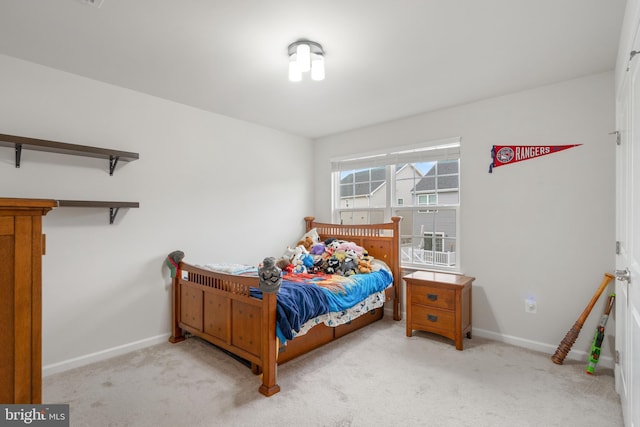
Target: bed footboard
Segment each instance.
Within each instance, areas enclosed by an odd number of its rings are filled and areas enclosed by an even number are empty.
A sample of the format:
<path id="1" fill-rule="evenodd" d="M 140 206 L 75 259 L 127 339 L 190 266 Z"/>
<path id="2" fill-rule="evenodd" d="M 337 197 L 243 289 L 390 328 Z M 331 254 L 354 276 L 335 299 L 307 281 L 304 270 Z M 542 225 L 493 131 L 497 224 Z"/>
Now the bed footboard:
<path id="1" fill-rule="evenodd" d="M 204 339 L 250 362 L 254 373 L 262 372 L 262 383 L 258 391 L 268 397 L 278 392 L 280 388 L 276 381 L 276 354 L 277 350 L 276 333 L 276 294 L 263 293 L 263 300 L 250 296 L 250 287 L 258 288 L 258 278 L 230 275 L 206 270 L 181 262 L 173 282 L 172 332 L 169 341 L 173 343 L 182 341 L 186 332 Z"/>

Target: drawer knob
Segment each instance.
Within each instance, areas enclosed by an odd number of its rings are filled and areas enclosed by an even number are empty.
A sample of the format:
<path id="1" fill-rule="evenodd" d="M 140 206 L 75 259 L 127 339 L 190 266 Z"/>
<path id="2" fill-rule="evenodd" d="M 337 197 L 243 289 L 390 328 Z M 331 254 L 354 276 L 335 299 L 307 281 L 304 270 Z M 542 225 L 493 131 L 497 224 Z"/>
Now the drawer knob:
<path id="1" fill-rule="evenodd" d="M 438 316 L 429 314 L 428 316 L 427 314 L 427 319 L 432 322 L 437 322 Z"/>
<path id="2" fill-rule="evenodd" d="M 428 300 L 432 301 L 436 301 L 438 299 L 438 295 L 436 294 L 427 294 L 427 296 Z"/>

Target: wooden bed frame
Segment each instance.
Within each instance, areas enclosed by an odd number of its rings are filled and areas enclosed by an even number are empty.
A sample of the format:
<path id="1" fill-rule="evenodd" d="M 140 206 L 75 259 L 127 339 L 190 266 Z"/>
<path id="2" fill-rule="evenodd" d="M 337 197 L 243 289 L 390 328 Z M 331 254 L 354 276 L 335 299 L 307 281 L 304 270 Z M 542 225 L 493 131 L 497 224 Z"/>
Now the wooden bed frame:
<path id="1" fill-rule="evenodd" d="M 173 283 L 172 334 L 168 341 L 175 343 L 183 341 L 186 333 L 199 337 L 249 362 L 254 374 L 262 373 L 262 383 L 258 391 L 267 397 L 281 391 L 276 379 L 277 365 L 292 359 L 382 318 L 384 307 L 372 310 L 348 323 L 335 327 L 318 324 L 305 334 L 289 341 L 279 349 L 276 334 L 276 293 L 265 293 L 262 300 L 250 296 L 250 287 L 258 288 L 258 278 L 229 275 L 199 268 L 184 262 L 180 262 Z M 386 301 L 393 301 L 393 320 L 400 320 L 400 286 L 401 280 L 400 257 L 400 217 L 393 217 L 391 223 L 364 225 L 340 225 L 315 222 L 315 217 L 305 217 L 307 232 L 315 228 L 322 240 L 332 237 L 353 242 L 366 249 L 370 256 L 383 261 L 391 268 L 394 279 L 393 285 L 385 290 Z"/>

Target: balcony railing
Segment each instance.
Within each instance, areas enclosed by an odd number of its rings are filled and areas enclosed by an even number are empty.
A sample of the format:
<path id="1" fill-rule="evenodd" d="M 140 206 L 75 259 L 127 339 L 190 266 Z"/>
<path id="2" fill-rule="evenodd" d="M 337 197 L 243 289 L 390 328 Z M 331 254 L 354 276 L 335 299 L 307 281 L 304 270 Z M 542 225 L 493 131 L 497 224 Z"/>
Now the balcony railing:
<path id="1" fill-rule="evenodd" d="M 401 247 L 401 262 L 407 264 L 413 264 L 437 266 L 441 266 L 452 267 L 456 265 L 456 252 L 448 252 L 427 250 L 415 248 L 408 246 Z"/>

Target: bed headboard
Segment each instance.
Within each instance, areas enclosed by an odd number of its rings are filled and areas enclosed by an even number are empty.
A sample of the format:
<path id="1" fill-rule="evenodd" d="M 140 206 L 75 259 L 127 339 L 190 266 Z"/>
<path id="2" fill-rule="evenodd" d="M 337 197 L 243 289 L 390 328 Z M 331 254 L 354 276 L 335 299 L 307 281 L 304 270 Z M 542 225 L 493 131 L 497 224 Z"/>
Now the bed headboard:
<path id="1" fill-rule="evenodd" d="M 316 222 L 314 217 L 305 217 L 306 227 L 306 232 L 315 228 L 322 240 L 333 237 L 339 239 L 353 242 L 364 248 L 372 257 L 383 261 L 391 268 L 394 278 L 395 283 L 398 290 L 401 282 L 400 253 L 400 225 L 401 217 L 392 217 L 390 223 L 373 224 L 353 225 L 333 224 Z"/>

